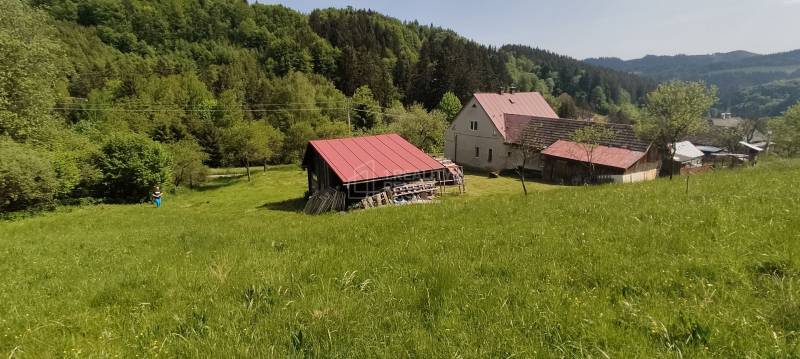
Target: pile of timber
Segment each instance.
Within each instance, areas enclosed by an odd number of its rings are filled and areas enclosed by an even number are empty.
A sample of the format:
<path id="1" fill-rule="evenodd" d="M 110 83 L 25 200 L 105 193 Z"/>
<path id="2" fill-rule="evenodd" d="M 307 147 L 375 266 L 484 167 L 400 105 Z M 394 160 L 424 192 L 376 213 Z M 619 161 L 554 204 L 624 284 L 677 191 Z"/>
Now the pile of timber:
<path id="1" fill-rule="evenodd" d="M 436 181 L 420 181 L 397 186 L 391 188 L 387 190 L 365 198 L 358 203 L 357 207 L 365 209 L 404 204 L 423 203 L 433 200 L 437 196 L 439 189 Z"/>
<path id="2" fill-rule="evenodd" d="M 389 196 L 389 192 L 382 192 L 365 198 L 359 203 L 359 207 L 365 209 L 381 207 L 385 206 L 394 205 L 394 200 L 393 196 Z"/>
<path id="3" fill-rule="evenodd" d="M 346 193 L 331 189 L 321 191 L 317 192 L 309 197 L 304 210 L 305 213 L 311 215 L 317 215 L 333 211 L 342 211 L 346 210 Z"/>
<path id="4" fill-rule="evenodd" d="M 434 198 L 438 192 L 437 184 L 435 181 L 423 182 L 418 182 L 410 183 L 392 188 L 392 194 L 395 199 L 412 196 L 419 197 L 423 199 Z"/>

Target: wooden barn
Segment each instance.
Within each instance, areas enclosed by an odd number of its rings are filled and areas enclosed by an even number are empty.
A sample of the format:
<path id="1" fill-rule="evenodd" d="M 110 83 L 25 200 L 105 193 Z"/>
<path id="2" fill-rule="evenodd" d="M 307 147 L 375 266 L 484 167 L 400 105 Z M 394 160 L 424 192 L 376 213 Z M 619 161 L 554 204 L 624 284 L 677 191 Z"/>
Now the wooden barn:
<path id="1" fill-rule="evenodd" d="M 653 180 L 657 178 L 660 164 L 660 158 L 650 145 L 643 151 L 638 150 L 600 145 L 591 152 L 591 160 L 589 154 L 584 145 L 561 139 L 541 152 L 544 165 L 543 178 L 548 181 L 569 184 L 580 184 L 590 182 L 590 159 L 595 167 L 595 174 L 600 183 L 629 183 Z"/>
<path id="2" fill-rule="evenodd" d="M 442 182 L 449 172 L 444 165 L 396 134 L 383 135 L 312 141 L 308 144 L 302 164 L 308 175 L 308 197 L 322 191 L 335 190 L 345 194 L 347 202 L 352 203 L 384 191 L 389 188 L 414 182 Z"/>
<path id="3" fill-rule="evenodd" d="M 589 182 L 590 172 L 588 155 L 582 145 L 569 141 L 573 134 L 580 129 L 590 126 L 602 126 L 612 131 L 614 136 L 602 142 L 593 152 L 591 161 L 595 166 L 599 182 L 609 182 L 626 183 L 652 180 L 657 178 L 660 165 L 660 158 L 654 146 L 638 138 L 632 126 L 619 124 L 607 124 L 580 120 L 540 118 L 518 115 L 506 115 L 507 130 L 515 136 L 510 136 L 516 146 L 524 145 L 542 150 L 530 158 L 528 166 L 539 172 L 544 180 L 564 184 L 576 184 Z"/>

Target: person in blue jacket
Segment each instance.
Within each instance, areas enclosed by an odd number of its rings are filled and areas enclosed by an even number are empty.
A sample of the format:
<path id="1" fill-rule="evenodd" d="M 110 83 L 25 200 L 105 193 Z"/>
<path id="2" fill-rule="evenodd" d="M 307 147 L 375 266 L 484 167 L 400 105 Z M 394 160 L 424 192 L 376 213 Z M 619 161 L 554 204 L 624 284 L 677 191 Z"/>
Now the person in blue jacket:
<path id="1" fill-rule="evenodd" d="M 162 200 L 162 194 L 159 187 L 157 185 L 152 195 L 153 197 L 153 201 L 156 207 L 159 208 L 160 208 Z"/>

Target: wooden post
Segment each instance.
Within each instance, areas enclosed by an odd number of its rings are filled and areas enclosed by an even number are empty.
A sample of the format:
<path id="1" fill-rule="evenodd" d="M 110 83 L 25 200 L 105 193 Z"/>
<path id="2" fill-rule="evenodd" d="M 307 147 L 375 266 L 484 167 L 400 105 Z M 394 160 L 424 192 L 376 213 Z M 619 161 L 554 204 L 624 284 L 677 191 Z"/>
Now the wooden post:
<path id="1" fill-rule="evenodd" d="M 687 175 L 686 178 L 686 194 L 688 197 L 689 192 L 690 176 L 691 175 Z"/>

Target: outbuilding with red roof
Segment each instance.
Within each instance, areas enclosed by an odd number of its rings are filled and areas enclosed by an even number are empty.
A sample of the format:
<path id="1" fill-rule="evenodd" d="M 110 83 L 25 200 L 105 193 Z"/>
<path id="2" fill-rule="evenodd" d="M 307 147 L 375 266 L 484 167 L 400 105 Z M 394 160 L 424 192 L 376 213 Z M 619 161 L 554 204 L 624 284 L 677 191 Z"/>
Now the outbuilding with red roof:
<path id="1" fill-rule="evenodd" d="M 421 180 L 430 181 L 439 181 L 443 179 L 447 170 L 443 164 L 396 134 L 381 135 L 310 141 L 307 147 L 302 164 L 308 173 L 308 195 L 331 188 L 347 193 L 348 200 L 356 200 L 384 190 L 387 186 Z"/>

